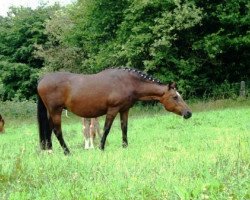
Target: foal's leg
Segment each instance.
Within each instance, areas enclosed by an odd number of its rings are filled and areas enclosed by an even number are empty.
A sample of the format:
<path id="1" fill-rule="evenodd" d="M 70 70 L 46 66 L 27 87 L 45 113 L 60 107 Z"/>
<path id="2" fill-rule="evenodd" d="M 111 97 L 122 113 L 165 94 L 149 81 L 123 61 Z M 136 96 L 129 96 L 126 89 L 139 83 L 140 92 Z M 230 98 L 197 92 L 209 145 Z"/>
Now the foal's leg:
<path id="1" fill-rule="evenodd" d="M 124 148 L 128 146 L 127 135 L 127 131 L 128 115 L 128 110 L 124 112 L 120 112 L 120 118 L 122 133 L 122 145 Z"/>
<path id="2" fill-rule="evenodd" d="M 65 156 L 66 155 L 70 153 L 69 149 L 68 149 L 67 145 L 66 145 L 62 135 L 61 122 L 61 113 L 57 114 L 56 114 L 52 116 L 51 116 L 53 123 L 53 128 L 54 128 L 53 130 L 60 144 L 64 151 Z"/>
<path id="3" fill-rule="evenodd" d="M 96 136 L 95 129 L 95 118 L 91 118 L 90 127 L 90 132 L 89 130 L 90 138 L 90 148 L 94 148 L 94 140 Z"/>
<path id="4" fill-rule="evenodd" d="M 99 138 L 102 138 L 102 135 L 100 131 L 100 127 L 99 123 L 98 118 L 95 118 L 95 127 L 96 133 L 97 133 Z"/>
<path id="5" fill-rule="evenodd" d="M 101 150 L 104 150 L 106 139 L 109 132 L 114 119 L 116 116 L 119 110 L 116 108 L 111 108 L 113 109 L 109 109 L 106 115 L 105 123 L 104 128 L 104 132 L 101 140 L 100 147 Z"/>
<path id="6" fill-rule="evenodd" d="M 89 149 L 90 147 L 90 118 L 83 118 L 83 132 L 85 145 L 85 149 Z"/>

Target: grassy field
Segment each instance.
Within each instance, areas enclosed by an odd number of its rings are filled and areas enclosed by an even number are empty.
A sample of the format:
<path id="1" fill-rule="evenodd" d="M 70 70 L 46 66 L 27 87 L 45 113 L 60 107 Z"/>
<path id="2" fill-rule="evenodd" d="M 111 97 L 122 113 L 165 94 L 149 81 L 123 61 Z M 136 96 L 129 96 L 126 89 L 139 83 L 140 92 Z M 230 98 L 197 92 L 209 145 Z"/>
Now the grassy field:
<path id="1" fill-rule="evenodd" d="M 70 118 L 63 117 L 63 127 L 65 140 L 71 151 L 71 156 L 65 156 L 55 137 L 53 137 L 54 150 L 52 154 L 41 152 L 38 147 L 38 137 L 35 113 L 30 117 L 12 117 L 7 115 L 6 119 L 7 123 L 5 133 L 0 135 L 0 200 L 8 199 L 25 200 L 29 199 L 68 200 L 112 199 L 116 200 L 123 199 L 147 199 L 152 200 L 171 199 L 250 199 L 250 105 L 249 100 L 235 103 L 222 101 L 193 104 L 193 117 L 188 120 L 184 120 L 178 116 L 159 110 L 142 110 L 135 108 L 130 114 L 128 133 L 129 146 L 126 150 L 121 147 L 121 133 L 119 121 L 115 121 L 108 138 L 108 143 L 104 152 L 97 149 L 93 150 L 84 150 L 80 119 L 70 113 Z M 103 124 L 103 117 L 100 123 Z"/>

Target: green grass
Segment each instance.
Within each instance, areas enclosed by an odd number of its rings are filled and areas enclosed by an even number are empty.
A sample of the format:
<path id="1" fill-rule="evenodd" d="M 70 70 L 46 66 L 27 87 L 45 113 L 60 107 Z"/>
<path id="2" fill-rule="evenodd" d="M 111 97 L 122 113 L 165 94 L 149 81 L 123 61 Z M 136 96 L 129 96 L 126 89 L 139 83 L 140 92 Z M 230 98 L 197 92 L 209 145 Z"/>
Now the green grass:
<path id="1" fill-rule="evenodd" d="M 129 144 L 127 149 L 121 148 L 121 133 L 119 121 L 115 120 L 108 138 L 108 143 L 104 152 L 97 149 L 93 150 L 84 150 L 80 119 L 70 114 L 70 118 L 63 117 L 63 125 L 64 137 L 71 151 L 71 156 L 65 156 L 55 137 L 53 137 L 53 153 L 40 152 L 38 145 L 38 137 L 36 119 L 30 118 L 15 118 L 7 117 L 5 134 L 0 135 L 0 199 L 33 199 L 56 199 L 60 200 L 79 199 L 151 199 L 250 199 L 250 112 L 249 101 L 235 105 L 225 102 L 216 107 L 212 102 L 196 104 L 192 106 L 195 111 L 191 119 L 185 120 L 176 115 L 161 111 L 138 111 L 132 111 L 129 120 L 128 136 Z M 205 108 L 209 110 L 204 113 Z"/>

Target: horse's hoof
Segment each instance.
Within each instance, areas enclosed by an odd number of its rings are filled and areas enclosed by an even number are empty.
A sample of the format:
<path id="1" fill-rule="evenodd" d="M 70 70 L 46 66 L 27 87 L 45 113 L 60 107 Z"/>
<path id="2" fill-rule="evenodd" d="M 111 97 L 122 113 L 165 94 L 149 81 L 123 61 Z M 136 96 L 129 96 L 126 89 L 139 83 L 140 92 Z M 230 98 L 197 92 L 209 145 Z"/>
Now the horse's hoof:
<path id="1" fill-rule="evenodd" d="M 52 154 L 53 152 L 53 150 L 51 149 L 42 149 L 41 153 L 45 154 L 43 155 L 48 154 Z"/>
<path id="2" fill-rule="evenodd" d="M 45 151 L 49 154 L 52 154 L 53 152 L 53 150 L 51 149 Z"/>
<path id="3" fill-rule="evenodd" d="M 104 151 L 104 147 L 99 146 L 101 147 L 98 148 L 102 151 Z"/>
<path id="4" fill-rule="evenodd" d="M 127 148 L 128 146 L 128 144 L 127 143 L 123 143 L 122 146 L 123 148 Z"/>
<path id="5" fill-rule="evenodd" d="M 70 151 L 64 151 L 64 155 L 70 155 Z"/>
<path id="6" fill-rule="evenodd" d="M 86 147 L 83 149 L 88 150 L 94 149 L 94 147 Z"/>

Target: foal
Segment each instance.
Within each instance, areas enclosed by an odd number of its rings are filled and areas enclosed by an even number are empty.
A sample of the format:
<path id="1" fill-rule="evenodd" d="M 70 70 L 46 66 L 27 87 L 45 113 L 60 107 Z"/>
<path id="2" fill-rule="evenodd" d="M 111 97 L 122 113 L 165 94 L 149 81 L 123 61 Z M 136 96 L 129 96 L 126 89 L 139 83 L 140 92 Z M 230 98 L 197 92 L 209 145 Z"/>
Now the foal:
<path id="1" fill-rule="evenodd" d="M 0 113 L 0 132 L 3 132 L 4 130 L 4 126 L 5 122 Z"/>
<path id="2" fill-rule="evenodd" d="M 100 127 L 99 123 L 98 118 L 82 118 L 83 129 L 83 133 L 85 144 L 85 149 L 89 149 L 94 148 L 94 141 L 96 137 L 96 134 L 98 134 L 98 138 L 101 139 L 102 135 L 100 131 Z"/>

